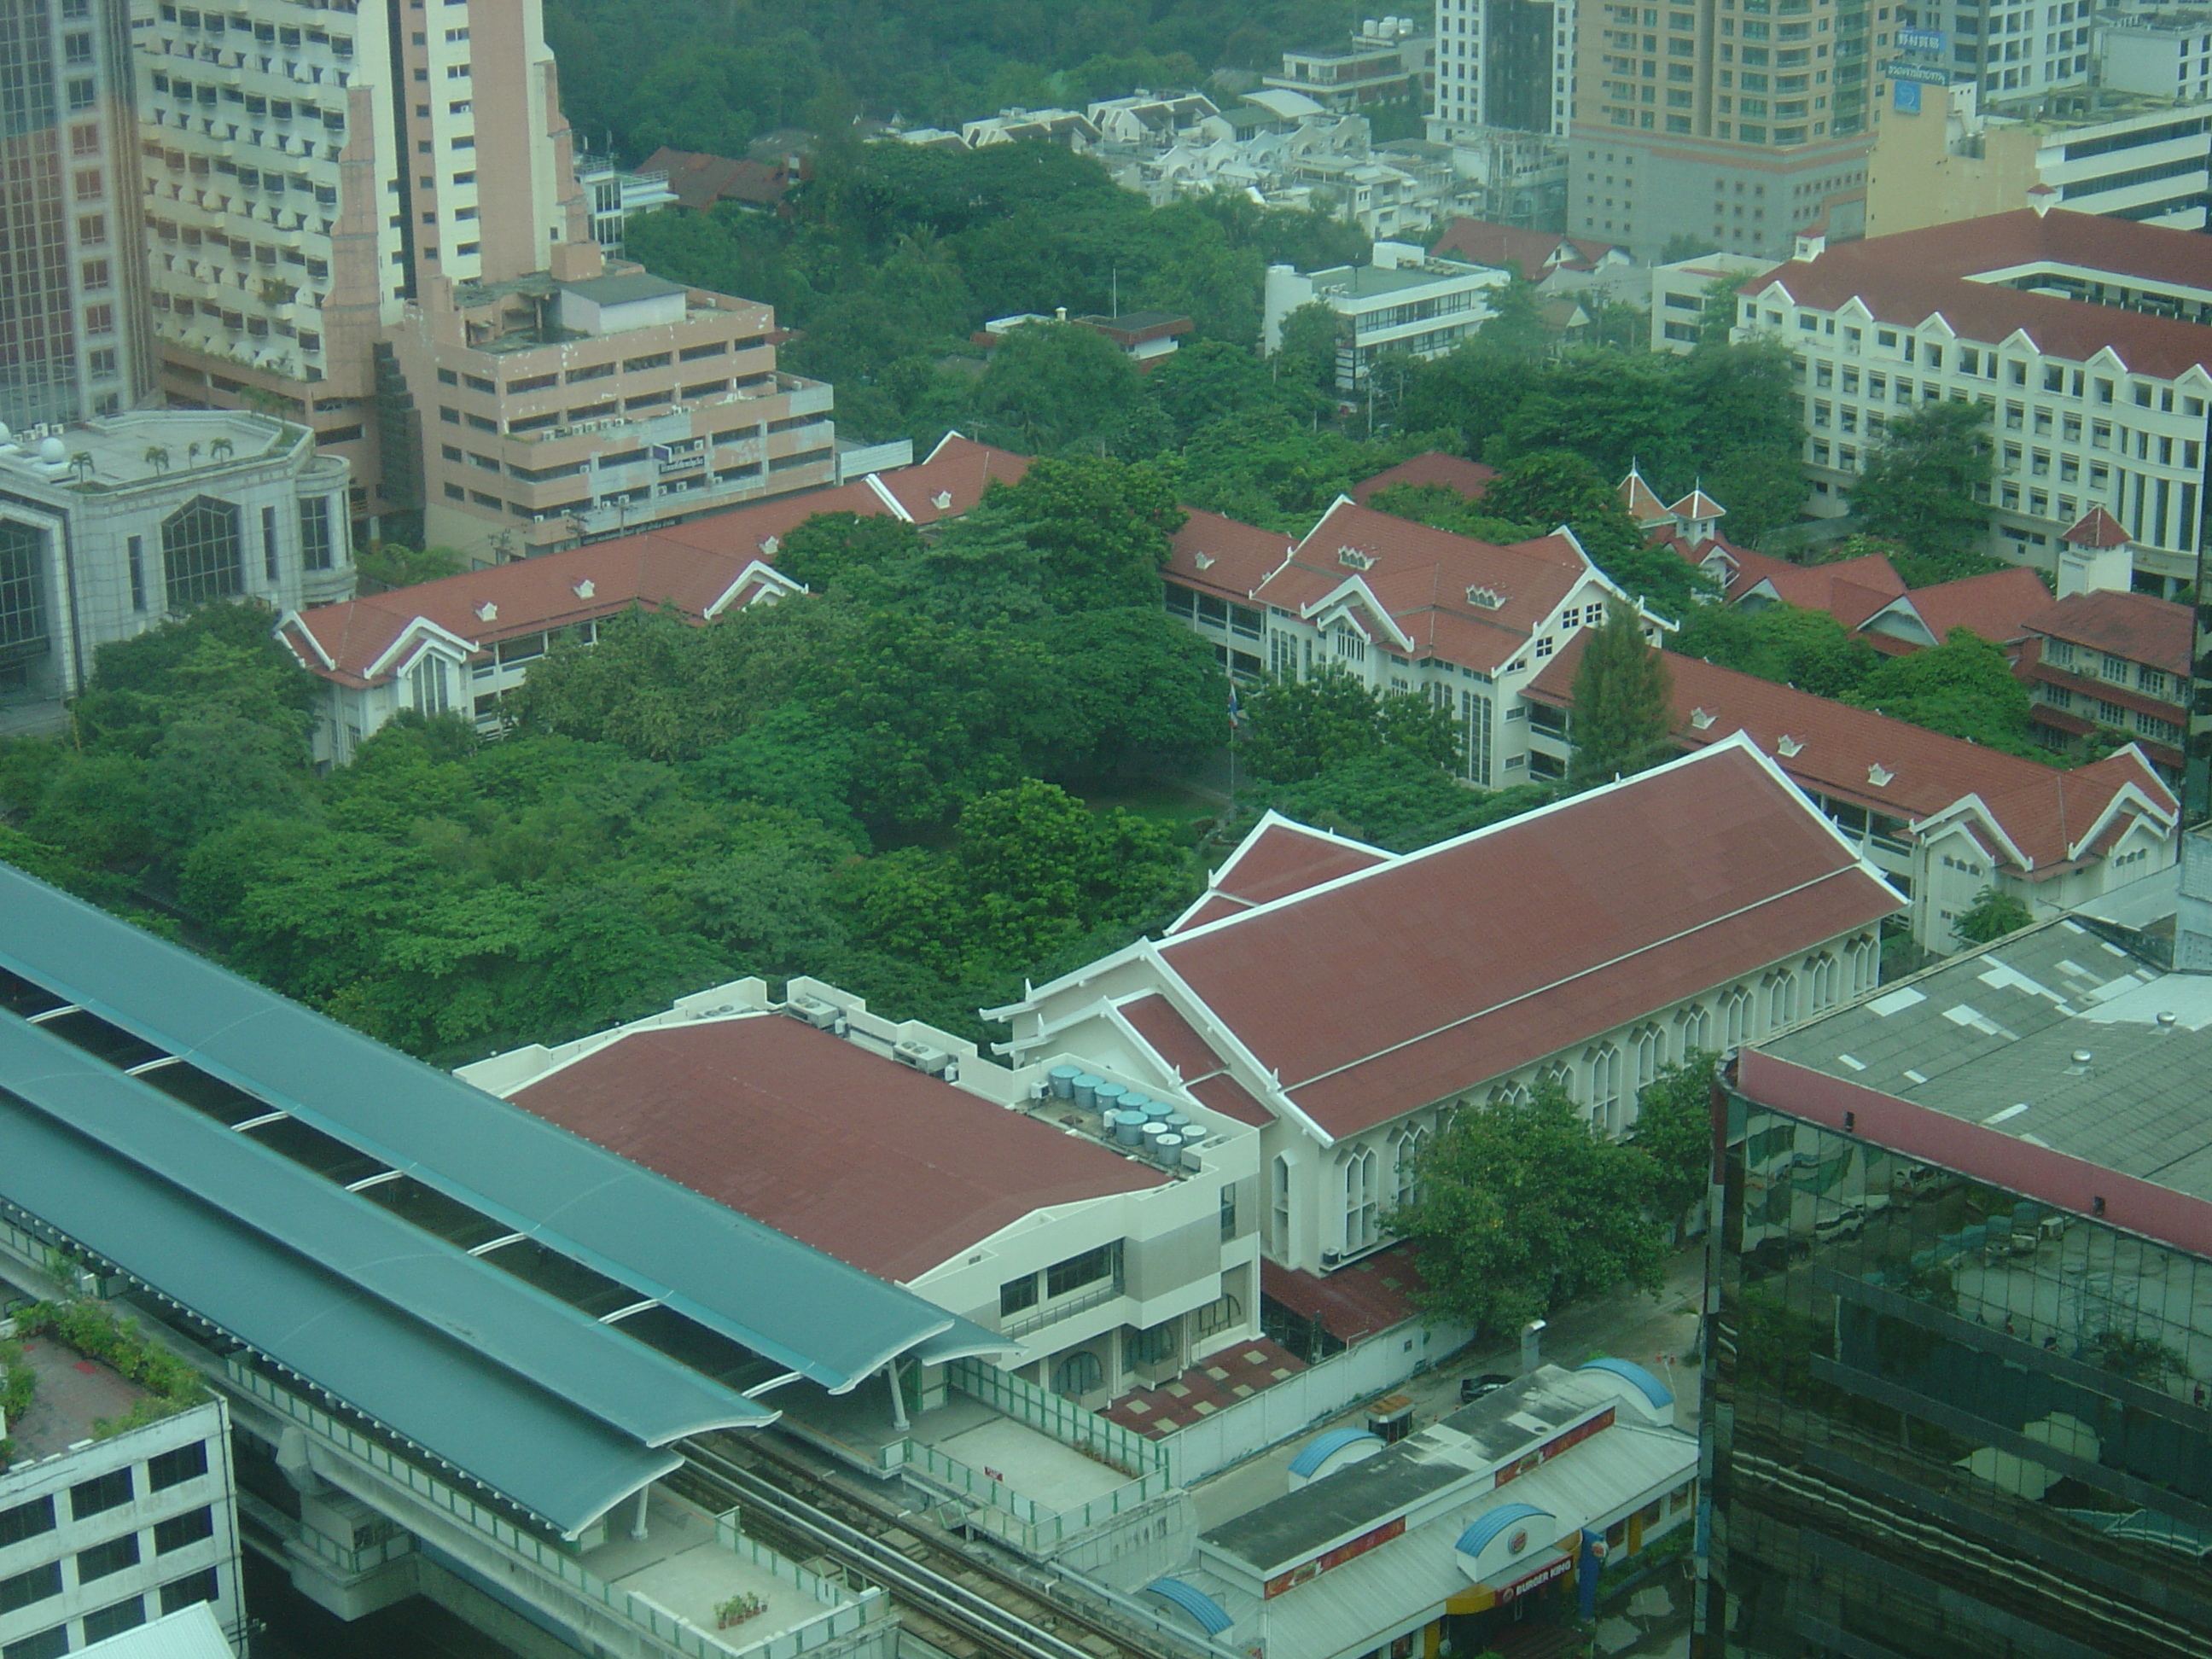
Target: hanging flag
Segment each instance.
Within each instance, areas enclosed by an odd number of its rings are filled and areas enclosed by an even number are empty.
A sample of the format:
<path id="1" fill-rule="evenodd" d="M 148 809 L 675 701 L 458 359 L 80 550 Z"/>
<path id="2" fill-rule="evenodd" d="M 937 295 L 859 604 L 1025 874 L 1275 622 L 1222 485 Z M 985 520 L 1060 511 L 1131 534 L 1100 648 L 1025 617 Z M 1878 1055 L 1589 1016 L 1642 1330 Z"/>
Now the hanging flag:
<path id="1" fill-rule="evenodd" d="M 1240 703 L 1236 685 L 1232 681 L 1229 687 L 1227 706 L 1228 719 L 1232 732 L 1241 725 L 1242 717 Z"/>

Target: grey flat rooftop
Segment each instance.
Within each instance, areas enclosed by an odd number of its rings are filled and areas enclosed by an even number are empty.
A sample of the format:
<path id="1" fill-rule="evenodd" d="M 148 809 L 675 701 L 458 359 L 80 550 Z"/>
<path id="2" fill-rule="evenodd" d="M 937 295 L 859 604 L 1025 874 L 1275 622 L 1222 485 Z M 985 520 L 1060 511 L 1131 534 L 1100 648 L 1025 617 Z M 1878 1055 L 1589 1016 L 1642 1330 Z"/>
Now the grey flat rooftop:
<path id="1" fill-rule="evenodd" d="M 564 290 L 603 306 L 620 304 L 688 293 L 684 285 L 644 272 L 605 276 L 562 284 Z"/>
<path id="2" fill-rule="evenodd" d="M 1377 297 L 1478 272 L 1470 271 L 1362 266 L 1340 268 L 1313 274 L 1317 295 L 1340 295 L 1353 298 Z"/>
<path id="3" fill-rule="evenodd" d="M 1609 1389 L 1547 1364 L 1370 1458 L 1350 1465 L 1203 1533 L 1203 1542 L 1243 1561 L 1263 1576 L 1310 1558 L 1339 1540 L 1358 1534 L 1427 1498 L 1543 1443 L 1614 1395 Z"/>
<path id="4" fill-rule="evenodd" d="M 68 453 L 89 454 L 94 465 L 89 482 L 110 486 L 160 481 L 175 483 L 198 472 L 215 473 L 238 464 L 288 450 L 306 434 L 305 428 L 252 412 L 206 410 L 134 411 L 70 428 L 60 435 Z M 18 438 L 16 453 L 0 447 L 0 478 L 17 474 L 46 479 L 45 469 L 33 465 L 38 445 Z M 166 454 L 166 468 L 148 461 L 148 451 L 157 449 Z M 64 472 L 56 483 L 75 483 L 75 474 Z"/>
<path id="5" fill-rule="evenodd" d="M 1778 1058 L 2195 1197 L 2212 1198 L 2212 976 L 2160 973 L 2071 919 L 2059 919 L 1930 970 L 1755 1046 Z"/>

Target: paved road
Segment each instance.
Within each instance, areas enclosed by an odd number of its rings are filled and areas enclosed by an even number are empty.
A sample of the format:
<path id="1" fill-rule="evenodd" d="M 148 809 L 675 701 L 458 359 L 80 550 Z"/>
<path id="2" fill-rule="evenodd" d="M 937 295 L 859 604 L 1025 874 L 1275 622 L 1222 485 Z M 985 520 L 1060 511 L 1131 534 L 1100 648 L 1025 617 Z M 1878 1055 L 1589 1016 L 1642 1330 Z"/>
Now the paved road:
<path id="1" fill-rule="evenodd" d="M 1553 1317 L 1543 1339 L 1542 1358 L 1570 1367 L 1601 1354 L 1626 1358 L 1651 1370 L 1676 1393 L 1677 1424 L 1690 1432 L 1696 1431 L 1698 1371 L 1693 1367 L 1666 1364 L 1693 1348 L 1697 1336 L 1697 1310 L 1703 1283 L 1704 1247 L 1700 1240 L 1677 1252 L 1668 1261 L 1664 1285 L 1657 1295 L 1625 1290 L 1567 1310 Z M 1193 1490 L 1201 1530 L 1218 1524 L 1287 1491 L 1287 1465 L 1312 1433 L 1364 1419 L 1362 1407 L 1203 1481 Z M 1424 1426 L 1458 1408 L 1460 1378 L 1492 1370 L 1516 1375 L 1521 1370 L 1517 1345 L 1467 1350 L 1400 1389 L 1415 1401 L 1415 1427 Z"/>

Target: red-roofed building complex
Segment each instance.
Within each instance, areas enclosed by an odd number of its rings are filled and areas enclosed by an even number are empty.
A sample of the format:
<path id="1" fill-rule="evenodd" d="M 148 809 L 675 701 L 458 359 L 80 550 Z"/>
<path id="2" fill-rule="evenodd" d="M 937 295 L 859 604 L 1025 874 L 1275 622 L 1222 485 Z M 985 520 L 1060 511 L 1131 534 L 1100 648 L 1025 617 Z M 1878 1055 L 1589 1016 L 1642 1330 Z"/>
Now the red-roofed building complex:
<path id="1" fill-rule="evenodd" d="M 2195 575 L 2208 398 L 2212 398 L 2212 243 L 2197 234 L 2099 215 L 2026 210 L 1826 247 L 1817 236 L 1799 239 L 1799 257 L 1743 287 L 1735 338 L 1778 340 L 1797 356 L 1808 434 L 1805 463 L 1814 514 L 1843 514 L 1867 453 L 1899 412 L 1945 398 L 1976 401 L 1990 411 L 1997 462 L 1989 551 L 2058 574 L 2067 530 L 2100 506 L 2125 533 L 2136 577 L 2169 596 Z"/>
<path id="2" fill-rule="evenodd" d="M 1191 1363 L 1259 1335 L 1258 1110 L 1224 1114 L 1193 1088 L 1133 1074 L 1108 1054 L 1071 1056 L 1055 1044 L 1009 1070 L 941 1030 L 870 1014 L 865 1000 L 812 979 L 793 978 L 779 1003 L 753 978 L 684 997 L 665 1012 L 552 1048 L 530 1045 L 464 1068 L 466 1080 L 828 1255 L 914 1291 L 1010 1339 L 1000 1362 L 1027 1380 L 1089 1406 L 1173 1378 Z M 1163 1103 L 1161 1116 L 1196 1130 L 1188 1148 L 1125 1144 L 1101 1109 L 1125 1100 Z M 944 1369 L 928 1366 L 912 1382 L 923 1406 L 943 1400 Z"/>
<path id="3" fill-rule="evenodd" d="M 772 568 L 782 537 L 814 514 L 837 512 L 900 518 L 921 526 L 967 512 L 994 483 L 1018 483 L 1029 460 L 952 434 L 921 464 L 823 490 L 782 497 L 638 535 L 612 538 L 356 599 L 283 614 L 276 633 L 325 687 L 312 743 L 319 763 L 346 765 L 362 742 L 401 709 L 467 714 L 488 736 L 501 729 L 501 700 L 555 644 L 595 640 L 598 622 L 635 606 L 669 608 L 700 623 L 803 589 Z"/>
<path id="4" fill-rule="evenodd" d="M 2032 614 L 2025 623 L 2037 646 L 2026 667 L 2034 700 L 2031 714 L 2039 736 L 2071 752 L 2100 731 L 2136 742 L 2170 783 L 2179 780 L 2183 763 L 2194 623 L 2191 606 L 2142 594 L 2106 591 L 2072 594 Z"/>
<path id="5" fill-rule="evenodd" d="M 1226 1084 L 1260 1124 L 1262 1249 L 1272 1265 L 1307 1273 L 1334 1271 L 1387 1246 L 1381 1216 L 1410 1188 L 1416 1156 L 1450 1110 L 1519 1095 L 1543 1078 L 1558 1080 L 1602 1130 L 1617 1135 L 1632 1125 L 1637 1089 L 1691 1048 L 1726 1048 L 1873 988 L 1878 975 L 1877 930 L 1904 901 L 1765 756 L 1742 739 L 1412 854 L 1393 855 L 1267 820 L 1217 876 L 1212 893 L 1161 940 L 1144 940 L 1043 986 L 992 1017 L 1010 1019 L 1017 1061 L 1065 1048 L 1110 1060 L 1150 1089 L 1187 1085 L 1194 1077 Z"/>
<path id="6" fill-rule="evenodd" d="M 1470 501 L 1480 500 L 1497 475 L 1496 471 L 1484 464 L 1432 449 L 1421 453 L 1355 485 L 1350 493 L 1354 501 L 1366 506 L 1376 493 L 1400 484 L 1451 489 Z"/>
<path id="7" fill-rule="evenodd" d="M 2040 913 L 2078 905 L 2177 860 L 2179 809 L 2175 797 L 2141 750 L 2131 746 L 2092 765 L 2065 771 L 1696 659 L 1667 653 L 1679 745 L 1697 750 L 1735 738 L 1771 757 L 1868 861 L 1911 898 L 1914 936 L 1934 951 L 1957 949 L 1953 924 L 1986 887 L 2014 894 Z M 1562 768 L 1571 753 L 1568 717 L 1582 644 L 1576 641 L 1528 688 L 1532 743 Z"/>
<path id="8" fill-rule="evenodd" d="M 1195 510 L 1176 533 L 1165 578 L 1167 609 L 1212 643 L 1222 665 L 1236 678 L 1304 678 L 1326 665 L 1343 669 L 1377 692 L 1418 691 L 1463 721 L 1466 780 L 1486 788 L 1528 780 L 1531 765 L 1520 686 L 1580 629 L 1601 623 L 1607 601 L 1628 597 L 1589 561 L 1568 530 L 1504 547 L 1427 526 L 1340 498 L 1301 541 Z M 1646 631 L 1656 641 L 1668 623 L 1651 617 Z"/>

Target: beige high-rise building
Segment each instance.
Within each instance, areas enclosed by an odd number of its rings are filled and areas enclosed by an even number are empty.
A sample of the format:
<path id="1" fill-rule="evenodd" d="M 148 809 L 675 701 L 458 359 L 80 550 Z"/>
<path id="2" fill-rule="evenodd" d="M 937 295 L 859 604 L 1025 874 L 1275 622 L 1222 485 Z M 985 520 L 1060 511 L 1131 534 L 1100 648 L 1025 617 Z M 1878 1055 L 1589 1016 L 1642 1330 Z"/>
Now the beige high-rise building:
<path id="1" fill-rule="evenodd" d="M 1863 230 L 1873 65 L 1888 52 L 1896 9 L 1859 0 L 1701 0 L 1682 6 L 1584 3 L 1579 6 L 1568 201 L 1568 232 L 1626 245 L 1641 257 L 1658 256 L 1677 237 L 1725 252 L 1786 258 L 1797 233 L 1820 227 L 1832 239 L 1854 237 Z"/>
<path id="2" fill-rule="evenodd" d="M 769 408 L 758 380 L 674 374 L 543 409 L 476 408 L 446 387 L 506 398 L 579 378 L 567 346 L 597 335 L 574 320 L 601 314 L 586 297 L 571 305 L 562 294 L 609 275 L 580 185 L 538 0 L 238 0 L 213 10 L 160 0 L 136 34 L 154 309 L 168 400 L 190 405 L 262 407 L 312 426 L 320 444 L 353 463 L 356 533 L 453 545 L 480 562 L 722 507 L 770 492 L 759 454 L 749 476 L 692 463 L 660 474 L 690 435 L 690 405 L 742 394 L 762 439 L 792 411 Z M 767 308 L 707 295 L 670 331 L 666 363 L 712 338 L 763 345 L 767 360 L 745 366 L 778 389 Z M 774 478 L 777 490 L 829 481 L 835 462 L 811 460 Z M 557 425 L 565 488 L 547 503 L 543 445 Z M 828 388 L 806 384 L 805 412 L 826 458 Z M 470 434 L 466 447 L 445 441 L 447 420 Z M 758 313 L 735 330 L 724 307 Z"/>

